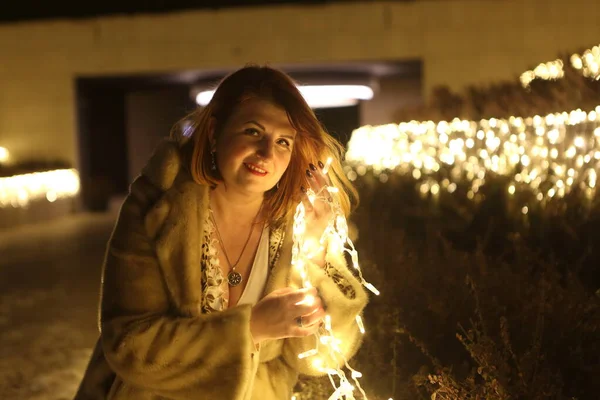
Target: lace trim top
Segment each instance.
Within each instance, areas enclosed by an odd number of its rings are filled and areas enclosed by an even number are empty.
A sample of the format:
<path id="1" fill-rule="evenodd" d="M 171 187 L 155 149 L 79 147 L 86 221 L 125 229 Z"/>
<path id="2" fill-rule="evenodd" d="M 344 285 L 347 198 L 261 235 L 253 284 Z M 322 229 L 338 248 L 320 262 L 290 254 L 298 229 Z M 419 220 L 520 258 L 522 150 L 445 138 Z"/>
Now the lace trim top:
<path id="1" fill-rule="evenodd" d="M 221 271 L 219 258 L 217 252 L 217 245 L 218 241 L 215 237 L 214 232 L 214 226 L 208 212 L 203 223 L 204 229 L 202 238 L 201 277 L 203 293 L 202 304 L 202 312 L 207 313 L 215 311 L 222 311 L 227 309 L 228 301 L 228 289 L 225 288 L 226 283 Z"/>
<path id="2" fill-rule="evenodd" d="M 204 222 L 204 226 L 201 263 L 203 296 L 202 301 L 202 311 L 206 313 L 227 310 L 229 301 L 229 288 L 227 280 L 223 275 L 220 265 L 217 247 L 218 243 L 218 239 L 216 239 L 214 222 L 208 214 Z M 269 230 L 266 226 L 262 232 L 257 251 L 249 276 L 247 278 L 247 283 L 237 304 L 254 304 L 261 298 L 268 277 L 270 248 L 268 241 L 269 237 Z"/>
<path id="3" fill-rule="evenodd" d="M 325 266 L 325 271 L 326 275 L 330 277 L 337 286 L 340 291 L 349 299 L 356 299 L 356 292 L 354 288 L 348 281 L 339 271 L 335 269 L 333 265 L 326 261 Z"/>
<path id="4" fill-rule="evenodd" d="M 217 247 L 218 243 L 213 222 L 207 213 L 203 226 L 201 268 L 202 286 L 203 291 L 202 302 L 202 312 L 207 313 L 226 310 L 228 308 L 229 288 L 227 281 L 221 271 Z M 253 278 L 253 271 L 248 278 L 249 280 L 238 304 L 249 301 L 244 297 L 254 297 L 245 294 L 250 284 L 259 286 L 254 292 L 259 290 L 261 295 L 269 273 L 279 257 L 282 244 L 285 237 L 284 228 L 275 229 L 265 228 L 261 237 L 259 247 L 252 270 L 262 269 L 257 278 Z M 334 282 L 346 297 L 352 299 L 356 297 L 355 289 L 328 261 L 324 268 L 325 272 Z M 251 281 L 251 279 L 255 279 L 259 282 Z"/>

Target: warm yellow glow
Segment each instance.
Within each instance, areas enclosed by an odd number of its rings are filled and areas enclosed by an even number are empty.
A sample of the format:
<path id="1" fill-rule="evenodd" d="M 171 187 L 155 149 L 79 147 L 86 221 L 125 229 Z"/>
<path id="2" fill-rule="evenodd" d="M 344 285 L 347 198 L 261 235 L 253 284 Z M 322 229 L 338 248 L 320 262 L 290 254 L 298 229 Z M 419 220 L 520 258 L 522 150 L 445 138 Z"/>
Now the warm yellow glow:
<path id="1" fill-rule="evenodd" d="M 331 165 L 333 158 L 332 157 L 328 157 L 322 171 L 323 174 L 327 174 Z M 336 188 L 331 188 L 330 191 L 334 191 L 338 189 Z"/>
<path id="2" fill-rule="evenodd" d="M 527 88 L 534 79 L 552 80 L 561 79 L 564 75 L 564 66 L 562 60 L 558 59 L 556 60 L 540 64 L 533 70 L 527 71 L 520 76 L 520 80 L 523 87 Z"/>
<path id="3" fill-rule="evenodd" d="M 323 248 L 319 241 L 313 238 L 310 238 L 305 240 L 302 250 L 307 254 L 307 258 L 311 259 L 323 252 Z M 314 199 L 313 197 L 313 201 L 314 203 Z"/>
<path id="4" fill-rule="evenodd" d="M 298 358 L 301 359 L 313 356 L 318 354 L 318 350 L 316 349 L 312 349 L 298 355 Z"/>
<path id="5" fill-rule="evenodd" d="M 362 319 L 360 315 L 357 315 L 356 318 L 357 324 L 361 333 L 363 334 L 365 333 L 365 329 L 363 324 Z"/>
<path id="6" fill-rule="evenodd" d="M 315 301 L 315 297 L 311 295 L 306 295 L 303 300 L 297 303 L 297 305 L 299 305 L 304 304 L 309 306 L 313 305 Z"/>
<path id="7" fill-rule="evenodd" d="M 600 78 L 600 46 L 594 46 L 593 48 L 587 50 L 581 55 L 577 54 L 573 54 L 570 59 L 572 66 L 576 69 L 581 70 L 582 74 L 590 79 L 599 80 Z"/>
<path id="8" fill-rule="evenodd" d="M 368 172 L 378 177 L 383 174 L 387 177 L 392 173 L 415 178 L 417 191 L 423 198 L 443 196 L 447 193 L 454 193 L 459 186 L 464 187 L 467 198 L 477 202 L 477 193 L 490 174 L 508 178 L 506 190 L 516 198 L 523 191 L 531 192 L 533 202 L 547 202 L 555 198 L 562 198 L 575 189 L 584 190 L 587 198 L 594 200 L 596 193 L 596 173 L 600 168 L 600 130 L 600 106 L 589 112 L 579 110 L 525 118 L 515 117 L 474 121 L 465 121 L 457 119 L 435 123 L 431 121 L 416 121 L 378 126 L 364 126 L 354 131 L 348 145 L 345 172 L 349 178 L 360 167 L 362 176 Z M 442 179 L 436 166 L 442 166 L 447 173 Z"/>
<path id="9" fill-rule="evenodd" d="M 330 315 L 326 315 L 325 320 L 325 329 L 328 331 L 332 330 L 331 329 L 331 317 Z"/>
<path id="10" fill-rule="evenodd" d="M 73 169 L 66 169 L 64 170 L 58 170 L 5 177 L 0 177 L 0 208 L 9 206 L 16 207 L 26 207 L 32 200 L 46 199 L 50 202 L 54 202 L 58 199 L 72 197 L 78 194 L 80 187 L 79 178 L 77 172 Z"/>
<path id="11" fill-rule="evenodd" d="M 315 368 L 317 370 L 322 370 L 324 366 L 323 365 L 323 361 L 321 358 L 315 357 L 312 362 L 313 368 Z"/>
<path id="12" fill-rule="evenodd" d="M 358 278 L 365 287 L 378 295 L 379 291 L 363 278 L 358 259 L 358 253 L 348 235 L 348 226 L 337 195 L 339 189 L 332 187 L 326 187 L 317 193 L 309 193 L 313 202 L 318 199 L 327 200 L 332 212 L 327 225 L 320 239 L 305 237 L 306 227 L 306 210 L 302 202 L 297 205 L 293 227 L 293 243 L 291 263 L 295 271 L 301 277 L 303 287 L 311 287 L 310 276 L 306 267 L 312 262 L 314 248 L 318 247 L 320 251 L 325 251 L 331 254 L 348 253 L 352 261 L 352 266 L 357 272 Z M 360 385 L 357 379 L 363 375 L 349 366 L 344 353 L 342 340 L 336 337 L 332 329 L 332 318 L 328 313 L 324 319 L 324 323 L 317 332 L 315 347 L 298 355 L 300 359 L 314 356 L 313 367 L 319 371 L 327 373 L 335 389 L 334 393 L 328 398 L 331 400 L 354 399 L 353 393 L 356 387 L 366 400 L 366 394 Z M 356 321 L 360 332 L 364 334 L 365 330 L 361 317 L 357 314 Z M 307 296 L 299 303 L 314 304 L 315 298 L 311 296 Z M 331 365 L 324 366 L 319 354 L 327 355 L 327 359 L 332 361 Z M 346 367 L 351 372 L 351 376 L 356 386 L 352 385 L 342 367 Z M 324 167 L 326 173 L 332 160 L 328 159 Z M 359 174 L 366 173 L 358 166 L 357 170 Z M 334 384 L 334 379 L 340 380 L 338 384 Z"/>
<path id="13" fill-rule="evenodd" d="M 362 100 L 371 100 L 374 95 L 373 89 L 365 85 L 306 85 L 298 87 L 302 95 L 311 108 L 321 108 L 338 107 L 355 105 Z M 209 103 L 213 96 L 215 91 L 214 90 L 203 91 L 197 94 L 196 99 L 197 104 L 201 106 L 205 106 Z"/>
<path id="14" fill-rule="evenodd" d="M 596 80 L 600 80 L 600 46 L 594 46 L 593 48 L 585 50 L 581 55 L 576 53 L 571 55 L 570 62 L 575 69 L 580 71 L 585 77 Z M 535 69 L 524 72 L 520 77 L 521 84 L 525 88 L 529 87 L 530 83 L 535 79 L 550 80 L 556 80 L 564 77 L 564 65 L 562 60 L 558 59 L 556 60 L 539 64 Z M 596 114 L 590 116 L 591 120 L 595 120 Z"/>
<path id="15" fill-rule="evenodd" d="M 5 163 L 8 161 L 9 157 L 9 153 L 7 149 L 3 147 L 0 146 L 0 165 L 1 163 Z"/>
<path id="16" fill-rule="evenodd" d="M 364 285 L 366 288 L 376 295 L 380 295 L 380 293 L 378 289 L 374 286 L 371 284 L 367 282 L 365 282 Z"/>
<path id="17" fill-rule="evenodd" d="M 355 371 L 353 370 L 351 374 L 353 378 L 360 378 L 362 377 L 362 373 L 358 372 L 360 371 Z"/>

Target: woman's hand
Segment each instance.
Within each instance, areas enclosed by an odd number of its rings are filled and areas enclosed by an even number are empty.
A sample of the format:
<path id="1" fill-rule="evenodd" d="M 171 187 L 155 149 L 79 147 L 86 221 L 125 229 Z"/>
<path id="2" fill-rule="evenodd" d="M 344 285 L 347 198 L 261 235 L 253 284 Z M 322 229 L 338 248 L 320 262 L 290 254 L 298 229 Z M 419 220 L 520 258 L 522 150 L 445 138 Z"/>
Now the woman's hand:
<path id="1" fill-rule="evenodd" d="M 324 165 L 319 161 L 317 166 L 310 164 L 306 172 L 308 182 L 310 185 L 310 191 L 303 187 L 301 188 L 304 194 L 303 202 L 305 209 L 305 214 L 306 230 L 304 236 L 305 243 L 312 243 L 313 251 L 318 249 L 319 242 L 324 231 L 333 215 L 332 204 L 333 200 L 332 195 L 326 188 L 331 185 L 329 179 L 324 171 Z"/>
<path id="2" fill-rule="evenodd" d="M 316 333 L 325 315 L 322 302 L 315 288 L 301 289 L 295 289 L 288 287 L 270 293 L 258 302 L 252 309 L 250 324 L 250 330 L 255 342 L 258 343 L 266 339 L 278 339 L 290 337 L 299 337 L 308 336 Z"/>

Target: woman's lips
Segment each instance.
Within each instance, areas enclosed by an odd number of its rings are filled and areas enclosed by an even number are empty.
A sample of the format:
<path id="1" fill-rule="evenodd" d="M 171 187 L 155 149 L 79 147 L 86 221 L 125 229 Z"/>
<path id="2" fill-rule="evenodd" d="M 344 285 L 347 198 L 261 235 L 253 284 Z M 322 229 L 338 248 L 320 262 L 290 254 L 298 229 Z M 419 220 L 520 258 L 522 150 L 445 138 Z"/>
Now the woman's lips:
<path id="1" fill-rule="evenodd" d="M 260 176 L 265 176 L 267 173 L 267 171 L 253 164 L 249 163 L 244 163 L 245 166 L 249 172 L 255 175 Z"/>

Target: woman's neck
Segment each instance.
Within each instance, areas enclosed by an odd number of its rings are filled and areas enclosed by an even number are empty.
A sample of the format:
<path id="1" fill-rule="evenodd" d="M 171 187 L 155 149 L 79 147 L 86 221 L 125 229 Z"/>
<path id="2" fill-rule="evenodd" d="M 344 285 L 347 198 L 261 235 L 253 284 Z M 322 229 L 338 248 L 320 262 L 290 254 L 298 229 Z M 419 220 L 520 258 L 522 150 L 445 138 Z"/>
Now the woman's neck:
<path id="1" fill-rule="evenodd" d="M 260 211 L 263 203 L 264 195 L 253 195 L 238 193 L 226 189 L 223 185 L 219 185 L 210 192 L 210 206 L 213 211 L 223 223 L 233 223 L 244 224 L 252 222 Z M 260 216 L 257 220 L 259 222 Z"/>

